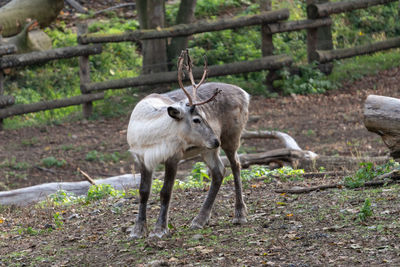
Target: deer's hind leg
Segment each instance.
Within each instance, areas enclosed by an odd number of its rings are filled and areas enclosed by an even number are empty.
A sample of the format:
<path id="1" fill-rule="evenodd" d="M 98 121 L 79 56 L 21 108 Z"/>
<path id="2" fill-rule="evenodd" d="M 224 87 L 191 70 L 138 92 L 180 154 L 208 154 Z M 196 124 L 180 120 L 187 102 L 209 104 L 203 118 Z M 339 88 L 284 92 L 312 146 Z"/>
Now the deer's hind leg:
<path id="1" fill-rule="evenodd" d="M 237 151 L 235 150 L 224 149 L 230 163 L 231 168 L 234 179 L 235 193 L 235 212 L 234 217 L 232 222 L 235 224 L 243 224 L 247 222 L 246 216 L 247 214 L 247 208 L 244 201 L 243 196 L 242 184 L 241 180 L 240 171 L 241 168 L 239 159 L 237 153 Z"/>
<path id="2" fill-rule="evenodd" d="M 223 180 L 224 170 L 224 166 L 219 156 L 219 148 L 214 150 L 208 151 L 202 154 L 204 160 L 211 171 L 212 180 L 210 188 L 208 194 L 198 215 L 192 220 L 191 228 L 202 228 L 208 222 L 214 202 Z"/>

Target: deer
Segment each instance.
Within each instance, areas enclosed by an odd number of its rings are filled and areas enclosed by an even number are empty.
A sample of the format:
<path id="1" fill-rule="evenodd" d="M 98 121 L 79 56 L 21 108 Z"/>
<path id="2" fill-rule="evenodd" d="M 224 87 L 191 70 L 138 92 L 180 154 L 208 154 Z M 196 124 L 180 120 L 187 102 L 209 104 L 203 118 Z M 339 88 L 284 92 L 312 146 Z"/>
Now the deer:
<path id="1" fill-rule="evenodd" d="M 147 235 L 146 208 L 151 189 L 153 171 L 158 164 L 165 164 L 165 174 L 163 186 L 160 192 L 160 211 L 153 230 L 148 237 L 162 237 L 168 234 L 168 214 L 172 191 L 179 162 L 184 159 L 200 155 L 211 173 L 211 183 L 208 193 L 198 214 L 191 222 L 191 228 L 197 229 L 205 226 L 210 217 L 211 211 L 225 174 L 225 167 L 219 155 L 220 149 L 223 149 L 229 161 L 234 178 L 235 198 L 234 224 L 246 224 L 247 209 L 244 201 L 240 173 L 241 167 L 237 152 L 240 145 L 240 137 L 248 118 L 249 94 L 239 87 L 231 84 L 212 82 L 204 83 L 208 71 L 206 59 L 204 65 L 204 71 L 199 84 L 195 83 L 192 72 L 192 63 L 188 50 L 183 50 L 178 59 L 178 82 L 180 89 L 161 94 L 150 94 L 139 101 L 132 111 L 127 131 L 127 141 L 129 145 L 129 150 L 135 159 L 135 166 L 139 169 L 141 177 L 139 189 L 139 206 L 137 218 L 129 235 L 131 239 L 142 238 Z M 192 85 L 185 87 L 182 81 L 184 72 L 183 65 Z"/>

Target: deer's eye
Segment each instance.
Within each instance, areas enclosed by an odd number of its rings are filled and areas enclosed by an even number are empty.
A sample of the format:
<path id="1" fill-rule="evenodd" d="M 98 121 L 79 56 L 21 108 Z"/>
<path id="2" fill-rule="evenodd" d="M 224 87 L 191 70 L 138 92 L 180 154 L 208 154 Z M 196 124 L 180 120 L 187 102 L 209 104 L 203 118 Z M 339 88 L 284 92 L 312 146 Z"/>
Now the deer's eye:
<path id="1" fill-rule="evenodd" d="M 197 118 L 194 118 L 193 121 L 193 123 L 197 123 L 195 124 L 201 123 L 201 120 Z"/>

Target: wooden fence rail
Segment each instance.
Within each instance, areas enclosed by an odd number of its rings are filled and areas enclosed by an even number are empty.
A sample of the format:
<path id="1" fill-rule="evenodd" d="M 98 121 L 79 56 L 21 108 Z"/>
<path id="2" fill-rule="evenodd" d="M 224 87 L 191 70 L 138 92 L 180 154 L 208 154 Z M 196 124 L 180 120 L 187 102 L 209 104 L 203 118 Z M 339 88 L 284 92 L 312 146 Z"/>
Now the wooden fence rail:
<path id="1" fill-rule="evenodd" d="M 78 105 L 95 100 L 99 100 L 104 98 L 104 92 L 93 94 L 85 94 L 62 99 L 59 100 L 43 101 L 31 104 L 24 104 L 14 105 L 6 108 L 0 109 L 0 119 L 3 119 L 12 116 L 30 113 L 35 112 L 52 109 L 60 108 L 69 106 Z"/>
<path id="2" fill-rule="evenodd" d="M 100 54 L 102 51 L 102 45 L 91 45 L 89 46 L 85 45 L 83 46 L 79 46 L 59 48 L 46 51 L 34 52 L 29 53 L 25 54 L 19 54 L 3 56 L 0 60 L 0 69 L 12 68 L 44 63 L 57 59 L 61 59 L 70 58 L 76 57 L 84 55 L 89 55 Z"/>
<path id="3" fill-rule="evenodd" d="M 397 1 L 399 0 L 352 0 L 354 1 L 340 2 L 329 2 L 317 4 L 311 4 L 307 6 L 307 11 L 308 17 L 314 19 L 331 15 L 350 11 L 358 9 L 362 9 L 377 5 L 384 4 Z"/>
<path id="4" fill-rule="evenodd" d="M 289 18 L 289 9 L 282 9 L 276 11 L 266 12 L 256 15 L 243 16 L 235 18 L 223 19 L 211 22 L 207 21 L 201 21 L 190 24 L 181 24 L 159 30 L 140 30 L 119 34 L 88 34 L 79 36 L 78 41 L 82 44 L 95 43 L 124 42 L 128 41 L 135 42 L 142 40 L 157 39 L 185 36 L 206 32 L 217 31 L 242 27 L 251 26 L 274 22 L 281 20 L 285 20 Z"/>
<path id="5" fill-rule="evenodd" d="M 87 26 L 78 27 L 78 46 L 55 49 L 43 52 L 35 52 L 17 55 L 15 47 L 7 45 L 0 46 L 0 130 L 2 120 L 8 117 L 38 111 L 75 105 L 83 104 L 83 113 L 85 117 L 90 116 L 92 109 L 92 101 L 104 98 L 103 90 L 172 83 L 176 83 L 177 71 L 157 73 L 135 77 L 101 82 L 90 82 L 90 72 L 89 55 L 102 53 L 102 46 L 98 43 L 121 42 L 137 42 L 143 40 L 162 39 L 181 36 L 187 36 L 199 33 L 224 30 L 257 25 L 261 25 L 262 51 L 263 58 L 251 61 L 237 62 L 215 66 L 209 66 L 209 77 L 219 76 L 265 70 L 270 70 L 267 79 L 267 83 L 276 79 L 275 70 L 292 64 L 292 59 L 285 55 L 274 55 L 273 34 L 301 30 L 307 30 L 307 50 L 309 62 L 318 61 L 320 68 L 327 72 L 331 71 L 331 61 L 344 58 L 371 53 L 383 50 L 400 47 L 400 37 L 355 47 L 342 49 L 333 49 L 333 45 L 330 27 L 332 23 L 330 15 L 387 3 L 394 2 L 399 0 L 357 0 L 337 2 L 332 3 L 327 0 L 307 0 L 307 20 L 286 21 L 289 17 L 289 9 L 271 11 L 270 1 L 261 0 L 261 14 L 211 21 L 202 21 L 190 24 L 182 24 L 163 29 L 133 31 L 120 34 L 87 34 Z M 79 57 L 81 95 L 63 99 L 20 105 L 13 105 L 15 100 L 12 96 L 4 95 L 4 76 L 3 69 L 32 65 L 58 59 Z M 194 68 L 194 77 L 200 76 L 203 70 Z"/>
<path id="6" fill-rule="evenodd" d="M 329 62 L 335 60 L 347 58 L 356 56 L 361 55 L 373 53 L 379 51 L 400 47 L 400 37 L 396 37 L 398 38 L 393 38 L 383 41 L 373 43 L 365 45 L 362 45 L 350 48 L 338 49 L 332 50 L 322 51 L 316 50 L 317 57 L 317 62 L 324 63 Z"/>
<path id="7" fill-rule="evenodd" d="M 277 55 L 261 58 L 256 60 L 232 63 L 221 65 L 208 66 L 209 72 L 208 77 L 214 77 L 235 74 L 252 72 L 270 69 L 278 69 L 292 64 L 292 59 L 285 55 Z M 130 87 L 135 87 L 145 85 L 153 85 L 169 83 L 176 83 L 177 79 L 177 71 L 170 71 L 172 72 L 152 73 L 154 74 L 141 75 L 137 77 L 106 81 L 107 82 L 92 83 L 83 85 L 87 91 L 97 91 L 111 89 L 120 89 Z M 203 68 L 193 68 L 193 74 L 194 78 L 201 78 L 203 73 Z"/>

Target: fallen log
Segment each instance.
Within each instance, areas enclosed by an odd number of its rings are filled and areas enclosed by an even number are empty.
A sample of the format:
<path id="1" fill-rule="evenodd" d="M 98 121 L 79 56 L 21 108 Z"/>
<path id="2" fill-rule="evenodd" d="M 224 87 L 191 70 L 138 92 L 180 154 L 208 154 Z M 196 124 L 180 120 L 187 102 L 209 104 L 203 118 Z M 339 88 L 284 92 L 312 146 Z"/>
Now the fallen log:
<path id="1" fill-rule="evenodd" d="M 64 0 L 13 0 L 4 6 L 0 8 L 0 25 L 2 28 L 2 37 L 9 37 L 18 34 L 29 19 L 38 21 L 41 28 L 48 26 L 58 15 L 64 6 Z"/>
<path id="2" fill-rule="evenodd" d="M 8 38 L 4 38 L 0 40 L 0 45 L 11 46 L 15 46 L 16 50 L 15 52 L 20 54 L 22 53 L 26 53 L 34 51 L 41 51 L 48 50 L 52 48 L 52 42 L 49 36 L 43 31 L 39 29 L 36 29 L 37 23 L 36 21 L 33 21 L 27 24 L 26 24 L 22 31 L 16 35 Z"/>
<path id="3" fill-rule="evenodd" d="M 50 194 L 57 192 L 59 190 L 64 190 L 79 196 L 86 194 L 91 184 L 89 181 L 82 181 L 78 182 L 74 182 L 52 183 L 44 184 L 8 191 L 0 192 L 0 205 L 27 205 L 31 203 L 43 200 Z M 277 161 L 277 157 L 287 160 L 293 159 L 294 157 L 302 157 L 301 152 L 305 151 L 292 151 L 289 149 L 278 149 L 278 150 L 261 153 L 259 156 L 253 155 L 238 155 L 243 165 L 252 164 L 263 164 L 271 162 L 271 158 L 268 158 L 268 155 L 276 157 L 272 159 Z M 140 174 L 125 174 L 125 175 L 110 177 L 110 178 L 94 180 L 95 184 L 109 184 L 118 190 L 124 190 L 134 188 L 138 188 L 140 183 Z M 368 161 L 377 162 L 384 161 L 379 157 L 377 161 L 376 158 L 353 158 L 352 162 Z M 307 163 L 311 170 L 317 166 L 314 161 L 308 160 Z M 349 160 L 349 158 L 341 158 L 341 161 L 334 160 L 337 164 L 341 164 L 341 166 Z M 326 159 L 331 157 L 320 157 L 315 160 L 318 161 L 322 158 Z M 311 189 L 314 190 L 323 189 L 323 187 Z M 321 164 L 321 166 L 328 166 L 325 164 Z M 369 182 L 372 186 L 373 181 Z M 383 158 L 387 161 L 389 158 Z M 290 191 L 281 191 L 285 193 Z M 225 163 L 228 163 L 225 158 Z M 380 185 L 379 183 L 374 185 Z"/>
<path id="4" fill-rule="evenodd" d="M 282 189 L 278 189 L 274 191 L 277 193 L 283 193 L 300 194 L 307 193 L 319 190 L 322 190 L 334 188 L 346 188 L 346 187 L 343 183 L 339 182 L 340 183 L 336 183 L 316 186 L 308 187 L 299 187 L 297 186 L 292 188 Z M 400 170 L 396 169 L 389 172 L 376 177 L 375 179 L 364 183 L 362 187 L 369 187 L 386 185 L 391 184 L 397 182 L 400 177 L 399 176 L 399 171 Z"/>
<path id="5" fill-rule="evenodd" d="M 242 167 L 247 168 L 253 165 L 268 165 L 271 163 L 279 163 L 282 167 L 286 163 L 292 165 L 297 165 L 296 161 L 302 160 L 306 160 L 310 161 L 318 156 L 310 151 L 291 149 L 283 148 L 285 149 L 278 149 L 272 150 L 265 152 L 250 154 L 243 154 L 239 155 L 239 159 Z M 225 166 L 229 166 L 229 160 L 225 157 L 220 157 Z"/>
<path id="6" fill-rule="evenodd" d="M 67 2 L 71 7 L 75 8 L 78 12 L 83 14 L 87 14 L 88 12 L 87 8 L 83 7 L 81 4 L 74 0 L 65 0 L 65 2 Z"/>
<path id="7" fill-rule="evenodd" d="M 400 99 L 389 97 L 373 95 L 369 95 L 365 101 L 364 110 L 364 124 L 367 129 L 372 132 L 376 133 L 381 136 L 383 141 L 389 149 L 392 157 L 398 161 L 400 158 Z"/>
<path id="8" fill-rule="evenodd" d="M 83 181 L 79 182 L 71 182 L 49 183 L 8 191 L 0 192 L 0 205 L 27 205 L 33 202 L 41 201 L 46 199 L 48 195 L 52 194 L 60 190 L 64 190 L 70 193 L 73 193 L 78 196 L 85 195 L 91 185 L 89 181 Z M 126 175 L 116 176 L 104 179 L 95 180 L 97 184 L 108 184 L 119 190 L 125 190 L 131 188 L 138 188 L 140 181 L 140 174 L 133 175 L 131 174 L 124 174 Z"/>

